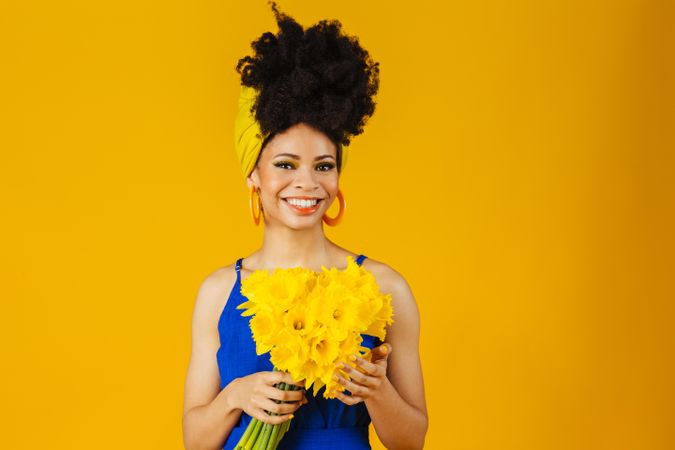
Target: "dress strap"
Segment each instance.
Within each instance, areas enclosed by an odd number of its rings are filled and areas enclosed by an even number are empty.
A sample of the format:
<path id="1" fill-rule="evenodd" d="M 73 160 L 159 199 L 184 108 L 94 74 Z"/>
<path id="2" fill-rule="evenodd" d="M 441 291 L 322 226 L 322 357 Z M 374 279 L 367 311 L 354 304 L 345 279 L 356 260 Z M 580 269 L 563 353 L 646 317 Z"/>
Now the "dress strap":
<path id="1" fill-rule="evenodd" d="M 357 257 L 356 262 L 360 267 L 365 258 L 367 258 L 368 257 L 362 254 L 361 254 Z"/>
<path id="2" fill-rule="evenodd" d="M 235 266 L 235 268 L 237 276 L 237 282 L 241 282 L 241 270 L 243 258 L 242 256 L 241 258 L 237 259 Z"/>

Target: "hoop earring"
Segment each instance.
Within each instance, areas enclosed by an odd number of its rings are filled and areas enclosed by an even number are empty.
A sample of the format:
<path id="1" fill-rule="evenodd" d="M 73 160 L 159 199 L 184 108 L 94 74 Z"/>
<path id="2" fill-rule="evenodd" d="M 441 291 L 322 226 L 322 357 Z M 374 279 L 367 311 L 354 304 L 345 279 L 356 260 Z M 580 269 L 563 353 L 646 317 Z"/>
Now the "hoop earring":
<path id="1" fill-rule="evenodd" d="M 341 221 L 345 210 L 346 210 L 346 203 L 343 195 L 338 188 L 337 196 L 339 203 L 340 208 L 338 213 L 334 218 L 328 217 L 325 213 L 322 218 L 322 219 L 326 224 L 330 226 L 334 226 L 338 225 Z"/>
<path id="2" fill-rule="evenodd" d="M 257 227 L 259 225 L 262 215 L 262 204 L 260 196 L 257 192 L 254 185 L 251 190 L 250 200 L 249 204 L 254 223 Z M 257 193 L 257 200 L 255 203 L 257 203 L 257 212 L 254 210 L 254 197 Z"/>

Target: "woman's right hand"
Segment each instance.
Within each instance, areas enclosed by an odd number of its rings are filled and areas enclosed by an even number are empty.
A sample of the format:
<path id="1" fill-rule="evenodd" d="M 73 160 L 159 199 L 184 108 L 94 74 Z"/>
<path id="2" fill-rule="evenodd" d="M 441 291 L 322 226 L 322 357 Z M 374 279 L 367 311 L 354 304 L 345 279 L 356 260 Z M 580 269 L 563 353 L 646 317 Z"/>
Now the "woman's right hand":
<path id="1" fill-rule="evenodd" d="M 269 424 L 280 424 L 290 419 L 292 414 L 303 404 L 307 403 L 303 383 L 295 383 L 289 373 L 278 371 L 262 371 L 236 379 L 233 391 L 233 403 L 234 407 L 242 410 L 252 417 Z M 285 391 L 274 386 L 276 384 L 282 382 L 303 387 L 301 390 L 291 390 Z M 268 415 L 266 411 L 281 414 L 279 415 Z M 279 400 L 292 403 L 277 403 L 273 400 Z"/>

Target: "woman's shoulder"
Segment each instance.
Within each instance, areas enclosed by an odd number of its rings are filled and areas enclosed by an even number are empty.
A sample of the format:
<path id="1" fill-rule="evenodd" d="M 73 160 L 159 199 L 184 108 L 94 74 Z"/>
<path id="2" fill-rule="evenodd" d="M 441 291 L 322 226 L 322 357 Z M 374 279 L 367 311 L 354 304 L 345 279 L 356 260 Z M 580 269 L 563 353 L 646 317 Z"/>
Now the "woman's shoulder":
<path id="1" fill-rule="evenodd" d="M 420 317 L 420 311 L 416 300 L 410 286 L 404 276 L 392 267 L 382 262 L 367 257 L 362 264 L 363 267 L 371 272 L 375 278 L 381 293 L 391 295 L 391 303 L 395 318 L 393 324 L 389 326 L 388 333 L 387 342 L 393 342 L 398 340 L 397 336 L 405 340 L 412 339 L 414 335 L 419 335 Z"/>
<path id="2" fill-rule="evenodd" d="M 388 293 L 397 294 L 398 297 L 405 296 L 411 292 L 410 287 L 407 281 L 403 275 L 391 266 L 379 260 L 368 257 L 362 262 L 362 267 L 372 273 L 382 293 Z"/>
<path id="3" fill-rule="evenodd" d="M 231 288 L 236 279 L 235 262 L 230 263 L 232 264 L 218 267 L 204 277 L 202 284 L 206 289 L 218 292 L 226 291 Z"/>
<path id="4" fill-rule="evenodd" d="M 198 308 L 204 311 L 209 311 L 208 315 L 210 316 L 214 313 L 222 310 L 228 300 L 229 294 L 236 280 L 235 263 L 219 267 L 213 270 L 204 277 L 199 288 L 197 299 Z"/>

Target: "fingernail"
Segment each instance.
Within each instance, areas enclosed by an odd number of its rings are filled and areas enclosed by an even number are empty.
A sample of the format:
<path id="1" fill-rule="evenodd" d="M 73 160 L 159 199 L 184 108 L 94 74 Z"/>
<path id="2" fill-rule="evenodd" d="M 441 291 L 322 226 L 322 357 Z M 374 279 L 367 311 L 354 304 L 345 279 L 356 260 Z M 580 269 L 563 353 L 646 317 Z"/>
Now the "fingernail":
<path id="1" fill-rule="evenodd" d="M 356 356 L 354 355 L 350 355 L 349 358 L 351 361 L 355 361 L 356 360 Z"/>
<path id="2" fill-rule="evenodd" d="M 291 419 L 295 416 L 293 414 L 290 414 L 289 419 Z"/>
<path id="3" fill-rule="evenodd" d="M 388 352 L 388 347 L 386 345 L 382 345 L 384 346 L 381 346 L 381 352 L 385 354 Z"/>

